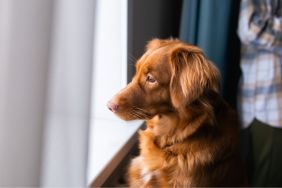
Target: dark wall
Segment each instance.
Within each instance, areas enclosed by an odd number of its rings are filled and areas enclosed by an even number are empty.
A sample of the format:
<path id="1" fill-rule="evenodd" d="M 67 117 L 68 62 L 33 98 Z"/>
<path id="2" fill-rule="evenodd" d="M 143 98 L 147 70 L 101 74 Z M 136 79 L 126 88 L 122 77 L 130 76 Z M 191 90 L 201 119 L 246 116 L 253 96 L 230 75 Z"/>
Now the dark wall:
<path id="1" fill-rule="evenodd" d="M 182 0 L 128 0 L 128 81 L 130 81 L 134 72 L 134 66 L 135 62 L 144 52 L 144 47 L 148 41 L 154 38 L 167 38 L 171 37 L 175 38 L 178 37 L 181 11 Z"/>
<path id="2" fill-rule="evenodd" d="M 224 90 L 223 92 L 223 96 L 227 101 L 233 108 L 237 108 L 237 104 L 238 84 L 240 77 L 241 73 L 240 66 L 240 41 L 237 34 L 238 20 L 239 18 L 240 0 L 238 1 L 232 1 L 232 9 L 231 16 L 229 24 L 229 31 L 228 43 L 226 51 L 227 51 L 225 59 L 226 59 L 226 68 L 225 85 L 223 85 Z"/>

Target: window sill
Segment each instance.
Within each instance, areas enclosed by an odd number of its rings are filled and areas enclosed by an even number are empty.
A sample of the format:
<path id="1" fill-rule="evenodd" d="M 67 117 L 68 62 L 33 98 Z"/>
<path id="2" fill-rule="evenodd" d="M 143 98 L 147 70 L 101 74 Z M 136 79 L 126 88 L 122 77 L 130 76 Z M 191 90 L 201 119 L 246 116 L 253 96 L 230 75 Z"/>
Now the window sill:
<path id="1" fill-rule="evenodd" d="M 88 177 L 87 181 L 89 185 L 96 187 L 97 186 L 101 186 L 107 179 L 115 169 L 137 141 L 137 132 L 143 123 L 143 121 L 133 121 L 127 122 L 117 119 L 116 120 L 110 119 L 101 119 L 97 118 L 92 121 L 92 124 L 90 132 L 90 139 L 88 165 Z"/>

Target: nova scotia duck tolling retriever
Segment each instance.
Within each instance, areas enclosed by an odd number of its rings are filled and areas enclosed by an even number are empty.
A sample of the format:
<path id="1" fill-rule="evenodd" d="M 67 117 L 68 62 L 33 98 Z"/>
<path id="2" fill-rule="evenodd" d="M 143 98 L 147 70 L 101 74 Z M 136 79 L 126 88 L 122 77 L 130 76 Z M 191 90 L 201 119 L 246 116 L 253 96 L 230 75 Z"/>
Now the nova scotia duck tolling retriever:
<path id="1" fill-rule="evenodd" d="M 136 64 L 136 73 L 131 82 L 108 102 L 107 106 L 111 111 L 124 120 L 145 119 L 147 129 L 139 131 L 139 139 L 140 155 L 131 161 L 128 171 L 128 183 L 130 187 L 195 187 L 246 186 L 246 180 L 244 170 L 240 156 L 238 142 L 238 121 L 235 113 L 219 94 L 220 75 L 218 70 L 205 56 L 200 48 L 174 39 L 163 40 L 159 39 L 153 39 L 147 44 L 146 51 Z"/>

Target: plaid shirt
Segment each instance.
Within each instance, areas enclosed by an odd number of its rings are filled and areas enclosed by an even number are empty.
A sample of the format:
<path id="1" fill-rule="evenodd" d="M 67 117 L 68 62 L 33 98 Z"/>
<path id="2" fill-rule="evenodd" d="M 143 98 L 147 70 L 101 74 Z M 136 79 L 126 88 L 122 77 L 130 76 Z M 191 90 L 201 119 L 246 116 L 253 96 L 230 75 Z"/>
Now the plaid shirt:
<path id="1" fill-rule="evenodd" d="M 247 127 L 252 121 L 255 118 L 272 126 L 282 128 L 282 0 L 242 0 L 239 19 L 238 34 L 242 43 L 241 56 L 241 65 L 242 75 L 240 84 L 239 103 L 239 109 L 244 128 Z"/>

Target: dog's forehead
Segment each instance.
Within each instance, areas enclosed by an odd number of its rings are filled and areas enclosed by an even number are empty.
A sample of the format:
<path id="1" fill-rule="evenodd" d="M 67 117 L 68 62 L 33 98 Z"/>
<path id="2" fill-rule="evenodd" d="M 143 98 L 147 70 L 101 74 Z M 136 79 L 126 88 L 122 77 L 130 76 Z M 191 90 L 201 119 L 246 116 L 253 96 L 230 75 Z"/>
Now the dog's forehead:
<path id="1" fill-rule="evenodd" d="M 140 63 L 144 65 L 142 66 L 147 69 L 156 69 L 160 70 L 163 69 L 168 68 L 167 57 L 167 53 L 162 49 L 155 49 L 157 50 L 147 52 L 146 54 L 146 58 L 142 59 L 144 60 Z"/>
<path id="2" fill-rule="evenodd" d="M 168 63 L 168 54 L 163 51 L 159 50 L 158 51 L 154 50 L 155 51 L 150 51 L 145 53 L 139 60 L 136 66 L 137 70 L 136 75 L 143 75 L 149 73 L 151 73 L 159 82 L 160 83 L 164 84 L 168 83 L 170 79 L 171 71 L 170 63 Z"/>

